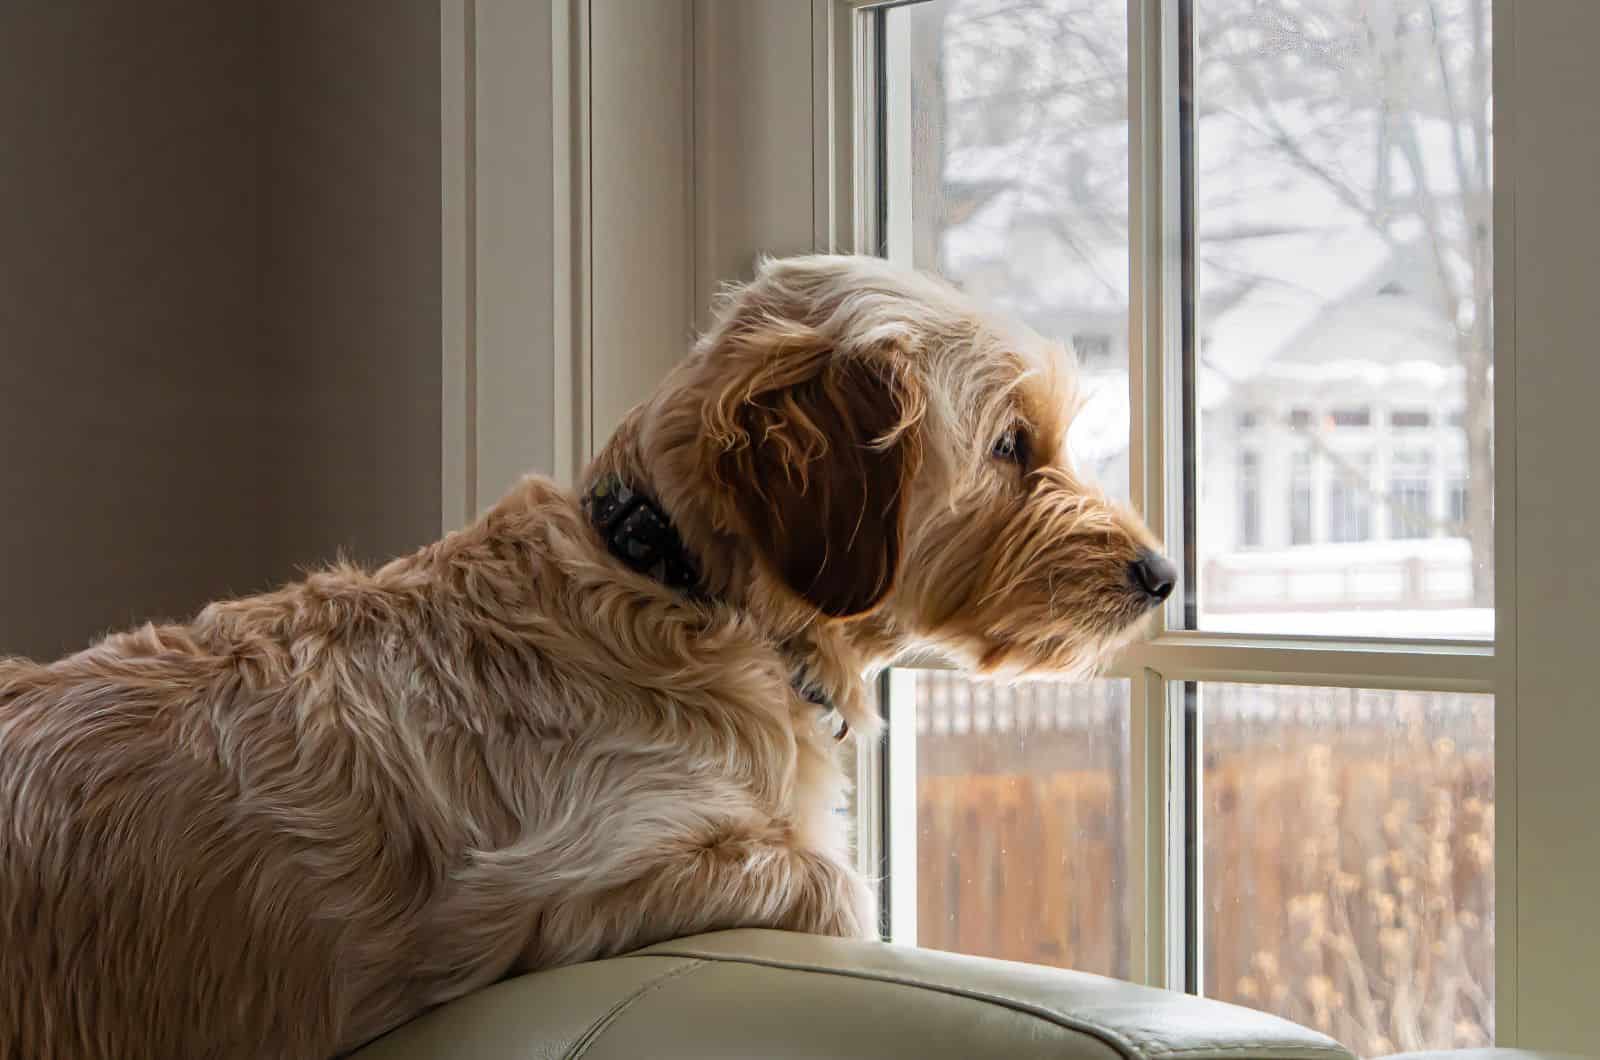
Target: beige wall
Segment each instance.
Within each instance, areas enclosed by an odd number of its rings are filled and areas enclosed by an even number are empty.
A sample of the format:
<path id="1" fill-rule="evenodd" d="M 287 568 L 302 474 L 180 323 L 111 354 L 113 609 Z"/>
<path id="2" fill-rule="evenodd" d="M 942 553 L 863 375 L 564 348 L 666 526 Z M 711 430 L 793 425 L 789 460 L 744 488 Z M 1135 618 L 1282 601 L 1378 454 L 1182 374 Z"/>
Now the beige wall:
<path id="1" fill-rule="evenodd" d="M 439 525 L 439 221 L 438 12 L 436 3 L 167 0 L 63 0 L 49 4 L 0 4 L 0 652 L 52 656 L 142 617 L 182 616 L 213 597 L 259 589 L 341 549 L 360 557 L 380 557 L 427 540 Z"/>
<path id="2" fill-rule="evenodd" d="M 263 320 L 272 390 L 274 509 L 270 514 L 277 554 L 296 566 L 330 559 L 341 549 L 362 560 L 383 559 L 436 538 L 440 524 L 440 55 L 438 3 L 416 0 L 263 0 L 264 76 L 261 231 Z"/>

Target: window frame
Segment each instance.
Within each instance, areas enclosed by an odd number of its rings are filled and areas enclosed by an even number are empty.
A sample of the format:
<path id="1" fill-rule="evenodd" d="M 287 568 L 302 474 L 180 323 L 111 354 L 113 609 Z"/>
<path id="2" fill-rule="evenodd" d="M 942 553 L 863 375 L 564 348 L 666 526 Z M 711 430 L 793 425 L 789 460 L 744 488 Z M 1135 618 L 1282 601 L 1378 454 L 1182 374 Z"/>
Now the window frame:
<path id="1" fill-rule="evenodd" d="M 654 216 L 688 217 L 694 272 L 680 303 L 651 299 L 649 326 L 680 357 L 718 282 L 748 276 L 758 253 L 856 249 L 856 169 L 868 156 L 854 146 L 859 4 L 846 0 L 664 0 L 681 32 L 662 35 L 652 20 L 612 19 L 612 36 L 591 32 L 597 8 L 631 9 L 629 0 L 571 0 L 492 11 L 470 0 L 441 4 L 445 318 L 441 369 L 446 400 L 441 487 L 448 530 L 494 495 L 502 469 L 571 475 L 611 428 L 604 413 L 630 397 L 607 392 L 616 359 L 633 355 L 590 337 L 591 308 L 645 317 L 604 259 L 638 258 L 651 282 L 679 284 L 683 247 L 590 240 L 590 223 L 624 193 L 650 205 Z M 1584 990 L 1600 973 L 1593 894 L 1600 888 L 1600 844 L 1591 837 L 1600 781 L 1590 749 L 1600 743 L 1591 682 L 1570 679 L 1592 660 L 1600 565 L 1574 531 L 1600 524 L 1600 494 L 1560 488 L 1590 474 L 1592 396 L 1600 386 L 1600 364 L 1584 355 L 1600 322 L 1600 305 L 1576 279 L 1591 275 L 1600 222 L 1587 181 L 1600 164 L 1600 114 L 1591 105 L 1594 70 L 1587 43 L 1600 28 L 1600 8 L 1578 0 L 1536 5 L 1494 0 L 1495 493 L 1496 645 L 1337 645 L 1168 633 L 1124 656 L 1119 665 L 1141 680 L 1138 770 L 1162 781 L 1144 807 L 1144 834 L 1160 837 L 1161 794 L 1172 787 L 1160 751 L 1171 704 L 1160 693 L 1174 673 L 1274 682 L 1311 669 L 1338 683 L 1495 691 L 1497 1042 L 1589 1052 L 1600 1046 L 1600 1024 Z M 596 179 L 590 157 L 594 144 L 629 143 L 667 111 L 690 132 L 683 149 Z M 592 82 L 623 74 L 650 108 L 591 107 Z M 1142 50 L 1160 54 L 1162 4 L 1138 0 L 1131 25 Z M 516 394 L 528 383 L 554 394 L 553 420 L 540 421 L 536 405 L 476 402 L 491 389 Z M 614 35 L 661 54 L 650 66 L 593 62 L 614 53 Z M 548 279 L 556 291 L 554 320 L 513 318 Z M 1155 858 L 1141 889 L 1160 898 L 1162 862 Z M 691 172 L 693 195 L 656 171 Z M 655 361 L 639 366 L 633 385 L 649 385 Z M 682 108 L 682 70 L 693 74 L 688 108 Z M 1160 165 L 1140 177 L 1159 187 Z M 527 30 L 510 36 L 501 17 Z M 1144 933 L 1153 944 L 1167 923 Z M 1164 979 L 1156 960 L 1146 979 Z M 1460 413 L 1441 408 L 1446 426 Z"/>
<path id="2" fill-rule="evenodd" d="M 1403 639 L 1219 633 L 1187 628 L 1176 596 L 1158 616 L 1150 638 L 1123 652 L 1104 673 L 1131 682 L 1131 782 L 1135 836 L 1130 837 L 1130 877 L 1135 883 L 1131 978 L 1157 986 L 1202 990 L 1201 972 L 1190 959 L 1203 936 L 1201 879 L 1185 849 L 1200 741 L 1185 690 L 1205 682 L 1502 694 L 1504 663 L 1492 641 L 1442 638 Z M 1172 401 L 1166 381 L 1184 373 L 1184 274 L 1179 59 L 1180 7 L 1165 0 L 1128 0 L 1130 151 L 1129 469 L 1131 505 L 1170 542 L 1183 541 L 1182 476 L 1183 400 Z M 900 43 L 877 37 L 884 23 L 874 13 L 924 0 L 812 0 L 819 31 L 813 50 L 852 58 L 851 99 L 830 98 L 834 123 L 819 132 L 818 155 L 830 157 L 836 190 L 846 172 L 856 201 L 848 240 L 835 225 L 825 250 L 881 250 L 886 243 L 878 208 L 879 172 L 907 169 L 909 145 L 893 143 L 877 125 L 885 107 L 906 105 L 877 67 Z M 864 759 L 858 781 L 881 792 L 875 838 L 884 845 L 868 854 L 888 875 L 886 937 L 914 941 L 914 850 L 894 830 L 893 791 L 914 791 L 915 729 L 892 706 L 910 687 L 891 672 L 881 687 L 888 734 L 883 754 Z M 1504 986 L 1515 984 L 1510 918 L 1497 918 L 1497 980 Z M 1511 552 L 1497 527 L 1495 559 L 1497 594 L 1506 594 L 1514 576 Z M 1496 909 L 1514 908 L 1515 878 L 1502 855 L 1496 863 Z M 1497 1028 L 1514 1027 L 1514 988 L 1497 990 Z M 1509 756 L 1502 752 L 1503 724 L 1497 698 L 1497 786 L 1510 787 Z M 1495 372 L 1496 415 L 1508 397 L 1510 371 Z M 938 668 L 948 665 L 935 657 L 902 660 L 902 668 Z M 1497 494 L 1508 496 L 1510 469 L 1496 465 Z M 1506 638 L 1503 595 L 1497 595 L 1497 642 Z M 1495 0 L 1493 15 L 1498 35 L 1506 1 Z M 1507 193 L 1496 169 L 1496 213 Z M 1497 61 L 1494 87 L 1498 107 L 1503 79 Z M 1503 820 L 1497 831 L 1497 848 L 1507 844 Z M 1497 321 L 1496 354 L 1507 348 Z"/>

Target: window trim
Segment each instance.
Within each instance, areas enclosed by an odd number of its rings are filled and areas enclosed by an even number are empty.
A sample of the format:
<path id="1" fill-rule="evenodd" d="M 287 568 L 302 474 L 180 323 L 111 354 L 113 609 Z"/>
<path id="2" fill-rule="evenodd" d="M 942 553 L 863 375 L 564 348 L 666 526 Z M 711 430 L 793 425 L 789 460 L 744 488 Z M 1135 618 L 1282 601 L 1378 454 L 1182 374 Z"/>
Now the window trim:
<path id="1" fill-rule="evenodd" d="M 1594 307 L 1544 283 L 1527 282 L 1524 299 L 1547 310 L 1519 322 L 1528 355 L 1521 407 L 1518 402 L 1518 254 L 1536 281 L 1583 274 L 1584 259 L 1551 228 L 1550 211 L 1567 210 L 1568 238 L 1595 233 L 1596 215 L 1580 205 L 1570 175 L 1593 171 L 1594 137 L 1562 145 L 1558 136 L 1594 126 L 1594 113 L 1584 107 L 1585 67 L 1567 50 L 1586 37 L 1571 24 L 1600 28 L 1600 11 L 1581 4 L 1526 5 L 1494 0 L 1495 52 L 1493 87 L 1497 120 L 1494 207 L 1496 365 L 1494 415 L 1496 443 L 1496 639 L 1493 649 L 1477 642 L 1387 646 L 1352 659 L 1325 644 L 1305 645 L 1306 652 L 1328 653 L 1320 661 L 1298 656 L 1298 663 L 1326 663 L 1334 684 L 1357 685 L 1393 672 L 1409 680 L 1424 666 L 1441 684 L 1454 679 L 1438 649 L 1459 649 L 1461 689 L 1491 691 L 1496 695 L 1497 1038 L 1501 1045 L 1531 1044 L 1579 1049 L 1595 1042 L 1592 1008 L 1562 1016 L 1551 1005 L 1574 996 L 1572 984 L 1600 973 L 1600 957 L 1567 949 L 1517 945 L 1519 933 L 1536 940 L 1550 938 L 1542 923 L 1592 925 L 1593 903 L 1576 889 L 1600 878 L 1600 842 L 1559 842 L 1582 823 L 1579 806 L 1600 790 L 1600 774 L 1574 768 L 1556 749 L 1600 741 L 1600 716 L 1588 708 L 1588 692 L 1577 683 L 1565 688 L 1558 682 L 1560 667 L 1583 657 L 1574 640 L 1593 623 L 1593 604 L 1579 599 L 1553 599 L 1539 588 L 1557 584 L 1557 575 L 1591 579 L 1595 565 L 1574 567 L 1574 559 L 1539 550 L 1552 536 L 1543 488 L 1517 493 L 1518 450 L 1531 460 L 1557 452 L 1583 453 L 1589 446 L 1579 392 L 1530 373 L 1580 345 Z M 683 335 L 706 303 L 712 282 L 746 273 L 757 252 L 795 251 L 797 221 L 806 227 L 806 248 L 846 251 L 870 245 L 858 240 L 854 176 L 866 162 L 853 143 L 858 10 L 870 6 L 853 0 L 812 0 L 812 4 L 726 4 L 713 0 L 675 0 L 693 21 L 692 41 L 660 40 L 658 49 L 694 48 L 681 59 L 695 70 L 694 159 L 697 196 L 715 149 L 701 134 L 705 126 L 727 121 L 735 97 L 766 100 L 762 138 L 743 143 L 736 164 L 722 158 L 715 194 L 741 204 L 716 219 L 695 215 L 696 273 L 693 305 L 655 323 L 661 334 Z M 1183 634 L 1165 632 L 1121 659 L 1119 666 L 1136 676 L 1147 695 L 1133 699 L 1141 721 L 1134 767 L 1144 777 L 1172 776 L 1174 765 L 1161 757 L 1172 716 L 1164 685 L 1201 666 L 1191 649 L 1223 653 L 1232 670 L 1253 673 L 1276 660 L 1249 655 L 1249 649 L 1291 647 L 1258 637 L 1252 645 L 1212 636 L 1210 644 L 1192 644 Z M 464 182 L 448 168 L 475 101 L 480 106 L 509 91 L 514 78 L 473 77 L 458 31 L 453 37 L 446 22 L 444 75 L 468 65 L 465 90 L 445 84 L 445 296 L 470 310 L 478 299 L 463 298 L 462 254 L 457 251 Z M 801 74 L 792 64 L 741 67 L 733 74 L 711 68 L 701 42 L 726 21 L 765 19 L 759 30 L 789 49 L 812 33 Z M 500 428 L 446 418 L 465 440 L 446 438 L 445 511 L 466 516 L 472 510 L 451 492 L 451 474 L 464 475 L 470 452 L 514 464 L 500 449 L 520 443 L 518 434 L 553 432 L 559 426 L 533 423 L 525 411 L 516 425 Z M 532 7 L 540 16 L 574 23 L 552 42 L 575 72 L 587 62 L 589 44 L 579 24 L 587 19 L 594 0 L 557 0 L 565 14 Z M 562 92 L 564 125 L 593 137 L 627 135 L 591 114 L 580 93 Z M 573 266 L 574 283 L 589 283 L 590 267 L 579 255 L 550 257 L 548 245 L 522 247 L 534 283 L 546 268 Z M 1519 173 L 1539 182 L 1541 195 L 1527 199 L 1520 247 L 1514 182 Z M 1130 27 L 1149 45 L 1148 24 L 1160 14 L 1158 2 L 1134 0 Z M 501 137 L 526 135 L 526 130 L 485 122 L 480 115 L 475 135 L 479 152 Z M 462 363 L 451 359 L 452 334 L 445 334 L 445 395 L 464 387 Z M 1565 501 L 1565 516 L 1600 521 L 1591 498 L 1577 497 Z M 617 291 L 592 290 L 575 299 L 578 305 L 625 306 Z M 1147 835 L 1160 835 L 1169 826 L 1153 824 L 1168 807 L 1151 798 L 1143 818 Z M 1157 857 L 1144 875 L 1145 891 L 1160 896 L 1163 866 Z M 788 152 L 801 144 L 810 161 L 796 187 Z M 803 128 L 787 102 L 809 80 Z M 574 334 L 575 371 L 585 373 L 598 353 L 580 347 Z M 1540 639 L 1519 645 L 1519 608 Z M 578 391 L 563 416 L 583 416 L 590 396 Z M 446 0 L 444 18 L 458 18 L 475 0 Z M 1157 966 L 1165 920 L 1146 933 Z M 519 350 L 480 349 L 489 359 L 529 356 L 527 343 Z M 504 49 L 477 53 L 477 67 L 506 61 Z M 1519 910 L 1519 869 L 1537 903 Z M 478 255 L 480 275 L 508 266 L 505 261 Z M 1160 424 L 1144 425 L 1147 411 L 1134 407 L 1138 430 L 1160 434 Z M 592 209 L 587 203 L 574 202 L 574 224 L 584 223 Z M 547 364 L 540 335 L 531 337 L 534 357 Z M 661 202 L 661 210 L 696 210 L 693 203 Z M 1518 556 L 1518 520 L 1525 525 L 1526 554 Z M 512 178 L 487 176 L 480 162 L 475 184 Z M 519 59 L 527 69 L 536 69 L 537 53 Z M 609 426 L 596 421 L 580 440 Z M 1581 459 L 1563 457 L 1564 466 L 1581 467 Z M 491 221 L 480 213 L 475 228 L 483 230 Z M 579 201 L 586 188 L 580 179 L 573 198 Z M 595 247 L 594 253 L 618 253 L 617 248 Z M 1155 287 L 1143 297 L 1159 302 Z M 477 387 L 490 383 L 480 372 Z M 526 199 L 527 183 L 516 188 Z"/>

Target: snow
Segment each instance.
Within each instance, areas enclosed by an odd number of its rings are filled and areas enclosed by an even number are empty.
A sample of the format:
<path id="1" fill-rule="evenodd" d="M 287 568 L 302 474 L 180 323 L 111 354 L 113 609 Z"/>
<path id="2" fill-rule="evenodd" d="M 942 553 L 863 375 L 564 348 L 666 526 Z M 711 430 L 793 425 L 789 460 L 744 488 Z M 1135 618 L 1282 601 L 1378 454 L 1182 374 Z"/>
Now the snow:
<path id="1" fill-rule="evenodd" d="M 1199 626 L 1205 632 L 1368 638 L 1423 639 L 1492 639 L 1494 635 L 1494 612 L 1492 608 L 1442 608 L 1409 610 L 1383 610 L 1371 609 L 1257 613 L 1211 613 L 1201 610 Z"/>
<path id="2" fill-rule="evenodd" d="M 1321 544 L 1280 549 L 1250 549 L 1209 557 L 1226 564 L 1230 570 L 1279 569 L 1288 566 L 1304 571 L 1331 569 L 1341 570 L 1376 564 L 1390 564 L 1415 559 L 1431 564 L 1467 563 L 1471 555 L 1470 546 L 1464 538 L 1425 538 Z"/>

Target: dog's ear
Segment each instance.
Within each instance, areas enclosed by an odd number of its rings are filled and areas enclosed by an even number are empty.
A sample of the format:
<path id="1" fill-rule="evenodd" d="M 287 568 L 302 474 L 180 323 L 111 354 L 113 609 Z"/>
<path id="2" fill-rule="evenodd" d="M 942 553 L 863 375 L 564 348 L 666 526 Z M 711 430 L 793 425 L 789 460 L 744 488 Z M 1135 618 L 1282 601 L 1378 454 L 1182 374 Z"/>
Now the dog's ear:
<path id="1" fill-rule="evenodd" d="M 725 388 L 709 413 L 717 480 L 731 496 L 746 531 L 773 570 L 791 590 L 827 616 L 846 617 L 874 610 L 894 585 L 900 559 L 907 482 L 919 463 L 916 430 L 924 406 L 899 350 L 883 349 L 842 357 L 803 326 L 784 325 L 750 338 L 761 349 L 752 375 Z"/>

